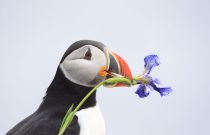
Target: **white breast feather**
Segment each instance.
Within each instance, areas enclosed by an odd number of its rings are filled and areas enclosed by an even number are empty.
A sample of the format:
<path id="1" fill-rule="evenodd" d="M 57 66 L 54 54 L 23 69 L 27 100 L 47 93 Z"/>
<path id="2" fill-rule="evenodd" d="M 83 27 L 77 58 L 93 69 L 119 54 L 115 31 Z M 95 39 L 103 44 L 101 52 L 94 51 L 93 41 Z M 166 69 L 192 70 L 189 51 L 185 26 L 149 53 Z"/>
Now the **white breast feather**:
<path id="1" fill-rule="evenodd" d="M 105 135 L 105 125 L 104 120 L 101 114 L 101 112 L 97 104 L 96 106 L 78 111 L 76 114 L 78 116 L 78 120 L 80 127 L 80 135 Z"/>

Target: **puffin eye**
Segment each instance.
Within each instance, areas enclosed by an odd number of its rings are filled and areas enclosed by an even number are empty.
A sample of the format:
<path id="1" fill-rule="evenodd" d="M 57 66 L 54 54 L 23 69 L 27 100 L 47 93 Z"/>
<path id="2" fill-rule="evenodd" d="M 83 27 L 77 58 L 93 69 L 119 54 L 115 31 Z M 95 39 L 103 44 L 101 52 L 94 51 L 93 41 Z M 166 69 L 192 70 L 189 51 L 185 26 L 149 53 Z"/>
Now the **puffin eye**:
<path id="1" fill-rule="evenodd" d="M 84 59 L 89 60 L 91 60 L 92 55 L 91 52 L 90 48 L 88 48 L 87 52 L 85 54 Z"/>

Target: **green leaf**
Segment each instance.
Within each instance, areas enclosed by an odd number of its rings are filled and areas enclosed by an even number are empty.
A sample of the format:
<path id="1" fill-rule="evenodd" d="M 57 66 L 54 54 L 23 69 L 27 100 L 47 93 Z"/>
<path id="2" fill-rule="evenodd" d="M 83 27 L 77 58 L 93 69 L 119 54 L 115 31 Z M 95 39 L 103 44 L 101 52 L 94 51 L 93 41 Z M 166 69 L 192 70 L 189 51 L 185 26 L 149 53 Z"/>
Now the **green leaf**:
<path id="1" fill-rule="evenodd" d="M 65 132 L 66 126 L 67 125 L 69 125 L 73 119 L 74 115 L 70 113 L 72 113 L 72 111 L 74 104 L 72 104 L 70 108 L 68 110 L 63 119 L 61 126 L 60 125 L 59 135 L 61 135 Z"/>

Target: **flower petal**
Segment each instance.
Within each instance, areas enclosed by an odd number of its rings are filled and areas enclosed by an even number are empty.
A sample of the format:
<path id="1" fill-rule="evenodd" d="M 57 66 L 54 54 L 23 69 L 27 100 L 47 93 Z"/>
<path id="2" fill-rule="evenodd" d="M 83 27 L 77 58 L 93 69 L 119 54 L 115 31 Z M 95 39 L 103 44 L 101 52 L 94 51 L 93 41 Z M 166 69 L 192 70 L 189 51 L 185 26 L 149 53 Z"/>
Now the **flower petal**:
<path id="1" fill-rule="evenodd" d="M 156 84 L 161 84 L 161 82 L 158 78 L 155 78 L 151 80 Z"/>
<path id="2" fill-rule="evenodd" d="M 161 87 L 161 88 L 156 86 L 153 82 L 149 85 L 153 87 L 153 89 L 160 93 L 161 96 L 165 96 L 172 92 L 172 91 L 171 87 Z"/>
<path id="3" fill-rule="evenodd" d="M 165 96 L 172 92 L 172 91 L 171 87 L 167 87 L 163 88 L 159 88 L 159 92 L 161 96 Z"/>
<path id="4" fill-rule="evenodd" d="M 145 65 L 144 65 L 147 70 L 149 70 L 148 75 L 150 73 L 152 68 L 159 65 L 160 63 L 159 59 L 157 55 L 149 55 L 144 58 Z"/>
<path id="5" fill-rule="evenodd" d="M 147 97 L 148 96 L 150 92 L 146 90 L 146 86 L 141 84 L 140 84 L 136 92 L 134 93 L 139 94 L 137 95 L 141 98 Z"/>

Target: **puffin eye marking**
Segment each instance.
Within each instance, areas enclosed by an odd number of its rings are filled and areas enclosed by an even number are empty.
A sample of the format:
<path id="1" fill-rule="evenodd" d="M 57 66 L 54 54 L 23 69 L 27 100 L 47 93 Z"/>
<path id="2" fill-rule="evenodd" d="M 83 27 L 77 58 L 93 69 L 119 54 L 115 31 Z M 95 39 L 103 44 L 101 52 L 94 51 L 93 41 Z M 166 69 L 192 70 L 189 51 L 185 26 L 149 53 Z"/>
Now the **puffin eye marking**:
<path id="1" fill-rule="evenodd" d="M 92 54 L 90 48 L 88 48 L 87 52 L 85 54 L 84 59 L 89 60 L 91 60 Z"/>

